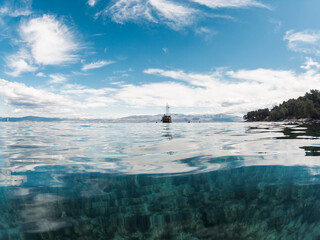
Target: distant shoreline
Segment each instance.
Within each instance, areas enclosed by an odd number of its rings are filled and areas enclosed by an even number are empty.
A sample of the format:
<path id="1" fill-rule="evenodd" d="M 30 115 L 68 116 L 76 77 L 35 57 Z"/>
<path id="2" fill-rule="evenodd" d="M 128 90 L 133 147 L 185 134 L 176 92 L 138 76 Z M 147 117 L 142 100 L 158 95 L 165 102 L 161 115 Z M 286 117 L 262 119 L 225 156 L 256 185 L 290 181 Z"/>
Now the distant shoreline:
<path id="1" fill-rule="evenodd" d="M 247 120 L 243 122 L 260 122 L 279 123 L 283 122 L 284 123 L 294 123 L 292 124 L 297 123 L 320 123 L 320 119 L 314 119 L 303 118 L 299 119 L 287 119 L 275 121 L 268 120 L 254 121 L 249 121 Z"/>
<path id="2" fill-rule="evenodd" d="M 79 118 L 50 118 L 34 116 L 16 117 L 0 117 L 0 122 L 80 122 L 103 123 L 153 123 L 160 122 L 162 115 L 161 114 L 157 115 L 138 115 L 119 118 L 113 119 L 105 119 L 101 118 L 97 119 Z M 194 115 L 176 114 L 172 114 L 173 119 L 173 123 L 197 123 L 202 122 L 200 123 L 213 122 L 243 122 L 242 118 L 238 116 L 229 115 L 225 114 L 202 114 Z"/>

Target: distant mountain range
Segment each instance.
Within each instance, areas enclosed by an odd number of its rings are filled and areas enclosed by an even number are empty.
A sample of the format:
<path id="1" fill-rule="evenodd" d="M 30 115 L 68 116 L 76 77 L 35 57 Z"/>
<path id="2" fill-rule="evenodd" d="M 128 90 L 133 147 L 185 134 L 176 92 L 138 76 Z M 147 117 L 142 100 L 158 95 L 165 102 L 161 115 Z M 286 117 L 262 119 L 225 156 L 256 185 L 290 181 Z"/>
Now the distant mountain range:
<path id="1" fill-rule="evenodd" d="M 150 122 L 161 122 L 162 115 L 144 115 L 130 116 L 121 118 L 113 119 L 86 119 L 64 118 L 49 118 L 33 116 L 17 117 L 1 117 L 0 122 L 19 122 L 23 121 L 36 122 L 91 122 L 114 123 L 134 123 L 145 122 L 143 123 Z M 209 114 L 189 115 L 179 114 L 171 114 L 173 122 L 237 122 L 242 121 L 241 117 L 224 114 L 217 114 L 215 115 Z"/>
<path id="2" fill-rule="evenodd" d="M 24 121 L 41 122 L 46 122 L 63 121 L 67 119 L 59 118 L 49 118 L 33 116 L 26 116 L 24 117 L 0 117 L 0 122 L 19 122 Z"/>

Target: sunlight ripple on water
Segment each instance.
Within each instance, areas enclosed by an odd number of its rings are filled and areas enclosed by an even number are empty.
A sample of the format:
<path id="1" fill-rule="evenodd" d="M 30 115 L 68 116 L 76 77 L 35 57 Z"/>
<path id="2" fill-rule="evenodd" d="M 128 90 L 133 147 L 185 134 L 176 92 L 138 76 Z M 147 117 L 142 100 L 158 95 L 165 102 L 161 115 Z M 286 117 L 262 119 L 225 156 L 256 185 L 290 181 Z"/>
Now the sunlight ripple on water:
<path id="1" fill-rule="evenodd" d="M 320 231 L 317 227 L 320 223 L 320 128 L 318 124 L 293 125 L 282 123 L 190 123 L 157 124 L 53 123 L 22 123 L 1 123 L 0 147 L 0 239 L 194 239 L 320 239 Z"/>

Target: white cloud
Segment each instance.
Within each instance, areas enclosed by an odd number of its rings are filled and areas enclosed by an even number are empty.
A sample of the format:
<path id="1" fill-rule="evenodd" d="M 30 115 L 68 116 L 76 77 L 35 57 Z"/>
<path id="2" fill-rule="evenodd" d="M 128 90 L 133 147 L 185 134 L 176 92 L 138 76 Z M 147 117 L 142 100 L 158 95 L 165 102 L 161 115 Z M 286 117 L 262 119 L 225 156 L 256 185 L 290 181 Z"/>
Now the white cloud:
<path id="1" fill-rule="evenodd" d="M 199 27 L 195 29 L 195 34 L 200 36 L 204 37 L 205 40 L 209 41 L 213 36 L 217 34 L 218 33 L 206 27 Z"/>
<path id="2" fill-rule="evenodd" d="M 188 6 L 183 6 L 182 4 L 174 3 L 173 1 L 163 0 L 119 0 L 113 2 L 113 4 L 105 9 L 104 13 L 110 16 L 114 22 L 123 24 L 123 23 L 131 21 L 138 22 L 142 20 L 155 23 L 163 23 L 169 26 L 174 29 L 179 29 L 192 23 L 193 18 L 198 11 Z"/>
<path id="3" fill-rule="evenodd" d="M 110 6 L 105 9 L 105 14 L 110 15 L 113 21 L 123 24 L 123 23 L 131 21 L 138 21 L 139 19 L 148 20 L 146 21 L 156 22 L 156 20 L 152 15 L 150 6 L 147 1 L 148 0 L 117 0 L 119 1 L 114 1 L 114 3 Z"/>
<path id="4" fill-rule="evenodd" d="M 65 83 L 63 82 L 67 81 L 66 77 L 63 75 L 59 74 L 53 75 L 55 74 L 51 74 L 49 75 L 50 79 L 49 83 L 54 84 Z"/>
<path id="5" fill-rule="evenodd" d="M 116 89 L 112 88 L 102 88 L 98 89 L 90 88 L 80 85 L 76 84 L 66 84 L 60 89 L 60 93 L 64 95 L 66 95 L 80 102 L 82 102 L 83 106 L 84 107 L 88 109 L 94 108 L 107 107 L 111 104 L 115 103 L 116 101 L 112 96 Z"/>
<path id="6" fill-rule="evenodd" d="M 209 28 L 205 27 L 200 27 L 196 29 L 195 32 L 197 34 L 201 34 L 199 35 L 203 34 L 207 34 L 212 32 L 211 31 Z"/>
<path id="7" fill-rule="evenodd" d="M 4 3 L 5 4 L 0 7 L 0 16 L 18 17 L 23 16 L 28 16 L 32 14 L 31 5 L 31 0 L 25 0 L 19 1 L 19 0 L 17 1 L 8 1 Z"/>
<path id="8" fill-rule="evenodd" d="M 93 117 L 110 115 L 111 110 L 113 116 L 124 113 L 124 109 L 131 109 L 131 114 L 134 113 L 133 108 L 147 109 L 151 110 L 163 106 L 167 101 L 176 112 L 190 113 L 199 108 L 202 112 L 219 113 L 228 113 L 241 115 L 250 110 L 272 106 L 290 98 L 295 98 L 302 95 L 311 89 L 320 89 L 320 64 L 308 57 L 302 67 L 302 72 L 259 68 L 250 70 L 242 69 L 236 71 L 222 68 L 206 73 L 185 72 L 181 70 L 147 69 L 143 73 L 160 77 L 159 82 L 155 82 L 139 84 L 127 84 L 123 82 L 119 82 L 112 87 L 99 88 L 95 89 L 80 85 L 70 84 L 55 85 L 52 89 L 37 89 L 21 83 L 15 83 L 0 79 L 0 94 L 5 104 L 14 108 L 10 113 L 24 115 L 31 112 L 40 115 L 46 114 L 50 109 L 50 114 L 59 114 L 65 116 L 76 114 Z"/>
<path id="9" fill-rule="evenodd" d="M 178 29 L 184 26 L 189 25 L 193 22 L 194 15 L 197 11 L 196 10 L 186 6 L 179 5 L 175 3 L 165 0 L 149 0 L 149 2 L 159 16 L 160 19 L 164 19 L 167 23 L 167 24 L 173 28 L 177 28 Z"/>
<path id="10" fill-rule="evenodd" d="M 17 17 L 24 16 L 28 16 L 33 12 L 28 9 L 17 9 L 13 10 L 7 7 L 3 7 L 1 8 L 0 9 L 0 17 L 1 15 L 4 16 Z"/>
<path id="11" fill-rule="evenodd" d="M 161 83 L 144 84 L 139 86 L 130 84 L 131 85 L 123 85 L 123 87 L 116 96 L 117 99 L 121 100 L 127 104 L 138 107 L 163 106 L 167 102 L 176 107 L 186 107 L 195 106 L 197 101 L 196 96 L 199 89 L 193 89 L 180 83 L 170 82 L 165 82 Z"/>
<path id="12" fill-rule="evenodd" d="M 83 71 L 85 71 L 89 70 L 103 67 L 111 64 L 115 62 L 113 61 L 106 61 L 102 60 L 102 61 L 93 62 L 88 64 L 84 64 L 82 68 Z"/>
<path id="13" fill-rule="evenodd" d="M 90 5 L 92 7 L 96 4 L 97 0 L 88 0 L 88 5 Z"/>
<path id="14" fill-rule="evenodd" d="M 191 0 L 189 1 L 195 2 L 213 9 L 218 8 L 237 8 L 256 7 L 260 7 L 269 8 L 268 6 L 264 4 L 254 0 Z"/>
<path id="15" fill-rule="evenodd" d="M 182 81 L 187 82 L 192 85 L 197 86 L 206 87 L 208 83 L 208 82 L 217 81 L 220 76 L 220 72 L 219 71 L 212 73 L 208 74 L 190 73 L 188 74 L 183 71 L 180 70 L 176 71 L 168 71 L 160 69 L 148 69 L 144 71 L 144 73 L 167 77 L 170 78 L 177 80 L 181 80 Z"/>
<path id="16" fill-rule="evenodd" d="M 35 75 L 38 77 L 46 77 L 46 76 L 43 72 L 39 72 Z"/>
<path id="17" fill-rule="evenodd" d="M 304 65 L 301 66 L 302 69 L 310 70 L 312 69 L 316 69 L 314 70 L 320 69 L 320 63 L 319 63 L 315 61 L 311 58 L 307 57 L 305 62 Z"/>
<path id="18" fill-rule="evenodd" d="M 70 29 L 61 21 L 57 20 L 54 16 L 48 15 L 44 15 L 41 17 L 37 17 L 22 23 L 18 29 L 21 37 L 21 41 L 18 41 L 20 48 L 16 54 L 13 54 L 7 57 L 7 66 L 13 70 L 7 74 L 14 76 L 19 76 L 21 73 L 26 72 L 35 71 L 40 65 L 58 65 L 73 62 L 77 59 L 77 55 L 74 53 L 79 49 L 79 44 L 74 39 L 74 35 Z"/>
<path id="19" fill-rule="evenodd" d="M 24 84 L 16 82 L 10 82 L 4 79 L 0 79 L 0 95 L 4 103 L 18 109 L 23 109 L 26 114 L 31 112 L 52 113 L 67 110 L 72 108 L 81 106 L 82 105 L 77 103 L 70 99 L 69 97 L 57 94 L 44 90 L 29 87 Z"/>
<path id="20" fill-rule="evenodd" d="M 196 23 L 200 19 L 204 17 L 213 17 L 233 19 L 231 16 L 215 14 L 208 14 L 200 5 L 206 6 L 211 9 L 222 8 L 238 8 L 261 7 L 270 9 L 270 7 L 256 0 L 191 0 L 187 1 L 169 0 L 112 0 L 110 4 L 102 11 L 97 14 L 96 17 L 102 14 L 108 16 L 115 22 L 122 24 L 129 22 L 134 22 L 138 23 L 145 22 L 157 24 L 164 24 L 175 30 L 181 30 Z"/>
<path id="21" fill-rule="evenodd" d="M 9 72 L 6 72 L 7 74 L 12 76 L 15 77 L 19 76 L 21 73 L 26 72 L 33 72 L 37 70 L 37 66 L 33 66 L 33 60 L 26 49 L 20 49 L 18 53 L 16 54 L 10 55 L 6 57 L 6 63 L 9 68 L 13 70 Z"/>
<path id="22" fill-rule="evenodd" d="M 287 30 L 285 37 L 283 39 L 288 41 L 288 48 L 293 51 L 309 54 L 319 55 L 320 53 L 320 31 L 308 30 L 303 31 L 299 32 L 295 32 L 292 30 L 288 31 Z"/>
<path id="23" fill-rule="evenodd" d="M 290 42 L 288 43 L 303 42 L 313 44 L 317 43 L 319 41 L 320 35 L 320 31 L 311 31 L 307 30 L 302 32 L 296 32 L 296 33 L 292 30 L 286 32 L 285 40 L 287 40 Z"/>
<path id="24" fill-rule="evenodd" d="M 37 64 L 48 65 L 57 65 L 61 64 L 75 61 L 77 57 L 74 53 L 78 50 L 79 46 L 74 40 L 74 36 L 70 29 L 62 22 L 58 20 L 52 15 L 43 15 L 42 17 L 34 18 L 22 24 L 19 29 L 22 39 L 27 45 L 30 48 L 32 56 Z"/>
<path id="25" fill-rule="evenodd" d="M 67 84 L 62 88 L 61 93 L 69 95 L 84 95 L 88 94 L 96 96 L 103 96 L 109 93 L 116 91 L 114 88 L 99 88 L 101 89 L 88 88 L 84 86 L 76 84 Z"/>
<path id="26" fill-rule="evenodd" d="M 58 116 L 62 117 L 79 116 L 87 116 L 88 112 L 96 110 L 96 114 L 104 112 L 97 108 L 106 107 L 115 102 L 116 101 L 112 98 L 107 95 L 115 90 L 113 89 L 104 88 L 102 89 L 93 89 L 78 85 L 69 84 L 63 85 L 59 88 L 55 88 L 55 94 L 52 90 L 36 88 L 28 86 L 22 83 L 12 82 L 2 79 L 0 79 L 0 97 L 6 106 L 11 109 L 11 114 L 23 116 L 33 114 L 41 116 Z"/>
<path id="27" fill-rule="evenodd" d="M 171 78 L 173 80 L 178 80 L 182 83 L 169 82 L 145 84 L 141 86 L 127 85 L 122 93 L 121 98 L 127 97 L 126 101 L 135 104 L 153 104 L 159 106 L 168 101 L 173 107 L 194 107 L 211 108 L 217 113 L 224 112 L 242 114 L 250 110 L 267 107 L 272 107 L 272 105 L 281 103 L 282 101 L 300 96 L 311 89 L 320 88 L 320 71 L 308 70 L 303 73 L 297 73 L 293 71 L 262 69 L 231 71 L 223 69 L 208 74 L 192 73 L 187 73 L 183 71 L 168 71 L 160 69 L 146 69 L 145 73 Z M 183 82 L 188 83 L 188 85 L 183 84 Z"/>

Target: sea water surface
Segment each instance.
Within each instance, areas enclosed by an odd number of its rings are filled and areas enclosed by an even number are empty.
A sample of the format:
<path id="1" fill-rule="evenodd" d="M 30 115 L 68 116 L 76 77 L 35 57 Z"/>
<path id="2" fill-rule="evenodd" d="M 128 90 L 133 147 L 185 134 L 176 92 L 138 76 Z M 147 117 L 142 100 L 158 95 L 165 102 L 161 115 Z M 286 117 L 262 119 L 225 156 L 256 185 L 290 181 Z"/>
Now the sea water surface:
<path id="1" fill-rule="evenodd" d="M 313 124 L 263 123 L 183 123 L 163 124 L 157 123 L 117 124 L 95 123 L 31 122 L 9 123 L 0 123 L 0 239 L 44 240 L 73 239 L 87 240 L 96 239 L 298 239 L 320 239 L 320 125 Z"/>

